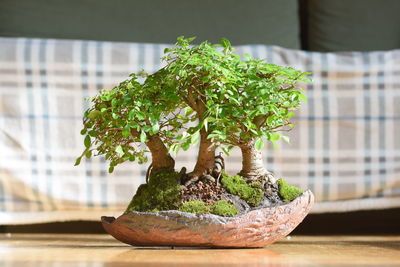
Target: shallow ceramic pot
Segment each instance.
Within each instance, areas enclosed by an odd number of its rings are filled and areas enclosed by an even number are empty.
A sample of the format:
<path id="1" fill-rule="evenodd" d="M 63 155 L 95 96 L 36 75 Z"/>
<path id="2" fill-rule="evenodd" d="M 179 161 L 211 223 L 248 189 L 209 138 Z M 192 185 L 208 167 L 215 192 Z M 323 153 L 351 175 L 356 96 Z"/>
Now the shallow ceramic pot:
<path id="1" fill-rule="evenodd" d="M 137 212 L 129 212 L 122 215 L 117 218 L 104 216 L 101 218 L 103 226 L 107 232 L 119 241 L 135 246 L 169 246 L 202 247 L 224 247 L 228 248 L 251 247 L 262 247 L 279 240 L 289 234 L 305 217 L 309 213 L 314 201 L 314 197 L 311 191 L 307 190 L 294 200 L 292 202 L 270 207 L 253 210 L 246 213 L 231 217 L 226 217 L 210 214 L 195 214 L 177 211 L 162 211 L 157 213 Z"/>

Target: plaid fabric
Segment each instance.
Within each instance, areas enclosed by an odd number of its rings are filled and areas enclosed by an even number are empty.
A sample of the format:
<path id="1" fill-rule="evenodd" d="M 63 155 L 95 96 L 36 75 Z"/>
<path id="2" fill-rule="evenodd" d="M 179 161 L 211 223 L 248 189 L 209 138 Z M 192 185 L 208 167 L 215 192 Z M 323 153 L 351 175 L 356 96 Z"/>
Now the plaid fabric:
<path id="1" fill-rule="evenodd" d="M 143 183 L 147 167 L 129 163 L 119 166 L 113 174 L 107 174 L 107 163 L 101 158 L 86 160 L 78 167 L 73 167 L 74 160 L 83 150 L 83 138 L 79 133 L 82 125 L 81 117 L 88 104 L 84 101 L 85 97 L 95 95 L 98 89 L 109 88 L 128 77 L 129 73 L 143 69 L 149 73 L 161 67 L 159 57 L 168 45 L 13 38 L 0 38 L 0 223 L 24 223 L 79 219 L 98 220 L 100 215 L 120 214 L 129 202 L 139 184 Z M 282 143 L 279 150 L 274 150 L 270 144 L 265 150 L 265 166 L 277 175 L 304 189 L 310 188 L 316 196 L 317 202 L 313 212 L 328 212 L 375 208 L 400 207 L 400 50 L 364 53 L 319 53 L 290 50 L 272 46 L 251 45 L 236 48 L 237 52 L 250 54 L 258 58 L 266 58 L 272 63 L 292 66 L 304 71 L 312 71 L 313 83 L 305 85 L 308 101 L 294 119 L 297 128 L 288 133 L 292 140 L 290 145 Z M 178 155 L 177 170 L 182 166 L 193 167 L 196 155 L 196 148 Z M 241 164 L 240 152 L 236 149 L 227 160 L 228 172 L 234 173 L 239 171 Z"/>

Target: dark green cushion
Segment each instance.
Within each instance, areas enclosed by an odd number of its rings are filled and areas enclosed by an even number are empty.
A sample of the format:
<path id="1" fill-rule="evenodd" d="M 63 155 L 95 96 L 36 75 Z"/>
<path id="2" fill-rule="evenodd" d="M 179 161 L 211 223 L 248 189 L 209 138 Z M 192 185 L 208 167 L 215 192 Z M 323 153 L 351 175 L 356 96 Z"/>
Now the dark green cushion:
<path id="1" fill-rule="evenodd" d="M 196 36 L 199 41 L 206 40 L 217 42 L 222 37 L 229 38 L 234 45 L 243 44 L 268 44 L 279 45 L 290 48 L 299 48 L 299 28 L 297 4 L 297 0 L 152 0 L 0 0 L 0 36 L 14 36 L 77 39 L 142 42 L 169 43 L 175 42 L 177 36 L 183 35 L 187 37 Z"/>
<path id="2" fill-rule="evenodd" d="M 320 51 L 358 51 L 387 50 L 400 48 L 400 0 L 308 0 L 308 46 L 309 50 Z"/>

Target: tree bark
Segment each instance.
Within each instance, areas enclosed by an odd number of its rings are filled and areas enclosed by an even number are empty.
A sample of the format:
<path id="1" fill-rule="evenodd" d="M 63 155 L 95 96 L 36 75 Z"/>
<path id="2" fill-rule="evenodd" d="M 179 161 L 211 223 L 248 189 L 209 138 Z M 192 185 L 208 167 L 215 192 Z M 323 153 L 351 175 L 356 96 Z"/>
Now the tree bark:
<path id="1" fill-rule="evenodd" d="M 160 137 L 156 136 L 149 136 L 148 139 L 149 139 L 146 143 L 146 144 L 150 151 L 152 156 L 152 171 L 157 170 L 165 168 L 172 169 L 174 169 L 175 165 L 175 161 L 174 160 L 169 153 L 167 148 L 160 138 Z"/>
<path id="2" fill-rule="evenodd" d="M 239 174 L 242 176 L 251 180 L 257 179 L 258 177 L 267 176 L 270 174 L 265 168 L 263 162 L 262 151 L 255 149 L 255 139 L 251 139 L 251 140 L 239 146 L 241 150 L 242 154 L 242 169 Z"/>
<path id="3" fill-rule="evenodd" d="M 206 174 L 211 174 L 213 170 L 215 167 L 215 149 L 216 151 L 215 144 L 209 139 L 207 139 L 208 135 L 208 133 L 204 128 L 200 130 L 200 143 L 198 155 L 196 164 L 194 169 L 191 173 L 191 176 L 195 176 L 199 177 Z"/>

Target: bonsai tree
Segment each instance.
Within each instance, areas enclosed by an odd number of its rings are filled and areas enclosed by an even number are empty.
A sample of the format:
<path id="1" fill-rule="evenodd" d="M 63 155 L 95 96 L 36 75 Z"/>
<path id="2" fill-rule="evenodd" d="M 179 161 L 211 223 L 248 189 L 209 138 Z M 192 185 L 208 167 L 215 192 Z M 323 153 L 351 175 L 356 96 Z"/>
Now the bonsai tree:
<path id="1" fill-rule="evenodd" d="M 113 171 L 115 166 L 126 161 L 136 161 L 140 164 L 148 162 L 148 151 L 151 156 L 151 163 L 146 176 L 147 184 L 140 187 L 127 210 L 156 211 L 160 209 L 180 209 L 184 211 L 203 213 L 210 212 L 222 215 L 235 215 L 245 205 L 258 206 L 265 195 L 265 186 L 278 186 L 272 174 L 266 170 L 262 160 L 262 150 L 265 140 L 270 140 L 276 147 L 276 141 L 282 138 L 288 142 L 288 137 L 279 134 L 279 130 L 288 130 L 293 126 L 289 120 L 305 98 L 299 87 L 299 82 L 306 81 L 306 73 L 291 68 L 274 65 L 248 56 L 244 59 L 234 53 L 230 43 L 225 39 L 221 40 L 221 44 L 212 45 L 206 41 L 196 46 L 190 44 L 194 38 L 186 39 L 180 36 L 175 46 L 165 50 L 163 60 L 166 66 L 152 74 L 143 73 L 131 74 L 130 78 L 110 90 L 103 90 L 96 96 L 91 99 L 92 105 L 84 114 L 84 127 L 81 133 L 86 136 L 84 142 L 86 148 L 75 163 L 79 165 L 81 158 L 103 155 L 110 161 L 109 172 Z M 186 150 L 198 143 L 199 147 L 195 168 L 188 173 L 184 167 L 178 174 L 174 169 L 175 162 L 171 154 L 176 154 L 181 149 Z M 240 147 L 242 154 L 242 169 L 238 176 L 230 176 L 224 172 L 225 163 L 221 154 L 216 155 L 216 150 L 221 149 L 227 156 L 233 147 Z M 281 201 L 290 201 L 302 192 L 285 183 L 279 181 Z M 207 189 L 214 191 L 206 194 L 202 185 L 209 182 Z M 230 198 L 229 195 L 236 195 L 240 198 Z M 168 180 L 166 187 L 160 185 Z M 160 206 L 163 201 L 169 204 Z M 222 176 L 222 186 L 219 182 Z"/>

